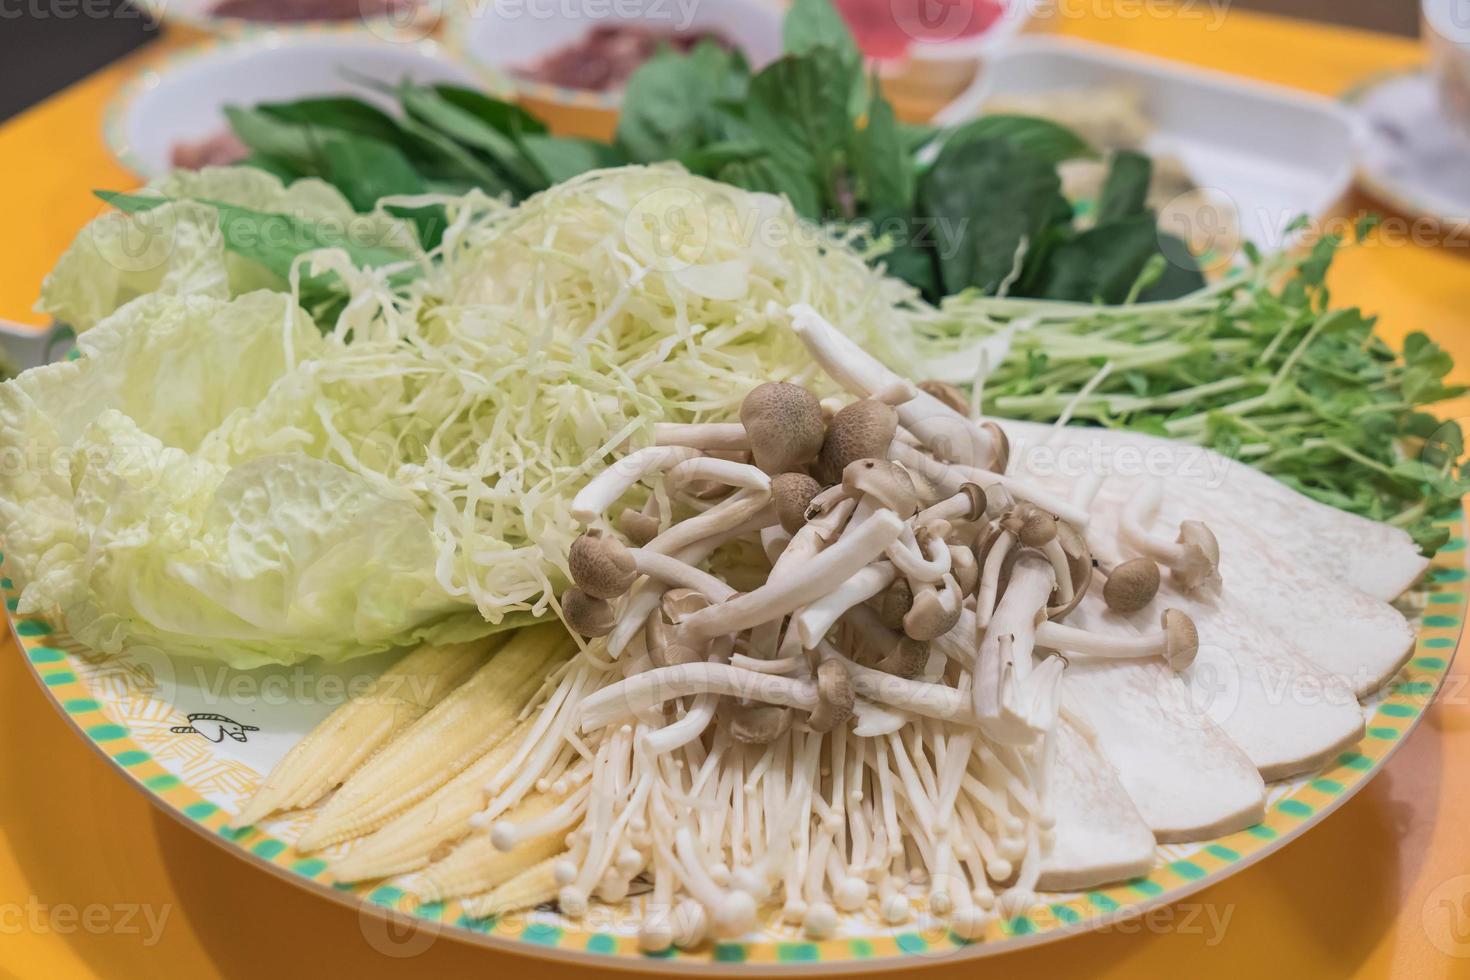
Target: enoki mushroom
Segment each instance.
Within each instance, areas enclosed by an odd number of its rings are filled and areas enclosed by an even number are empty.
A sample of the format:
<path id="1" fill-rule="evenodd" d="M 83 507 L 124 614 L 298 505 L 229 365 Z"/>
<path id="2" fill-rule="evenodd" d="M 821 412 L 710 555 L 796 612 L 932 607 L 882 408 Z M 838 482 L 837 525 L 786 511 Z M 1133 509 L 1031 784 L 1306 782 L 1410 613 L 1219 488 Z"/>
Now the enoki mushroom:
<path id="1" fill-rule="evenodd" d="M 736 422 L 658 426 L 655 446 L 633 452 L 584 486 L 572 510 L 588 527 L 572 549 L 561 607 L 568 626 L 591 641 L 560 677 L 516 762 L 491 787 L 482 820 L 500 849 L 565 826 L 567 853 L 554 864 L 559 908 L 571 919 L 644 890 L 638 941 L 650 952 L 749 932 L 767 912 L 817 938 L 834 935 L 844 914 L 865 914 L 898 926 L 926 907 L 966 939 L 981 936 L 994 916 L 1030 903 L 1056 823 L 1047 791 L 1068 657 L 1160 657 L 1177 670 L 1188 665 L 1199 643 L 1193 624 L 1178 610 L 1161 610 L 1158 633 L 1105 637 L 1059 623 L 1094 585 L 1086 517 L 1091 491 L 1065 501 L 1004 472 L 1009 449 L 998 427 L 966 417 L 962 401 L 910 385 L 859 350 L 808 308 L 794 308 L 792 325 L 818 363 L 857 400 L 843 406 L 782 382 L 752 390 Z M 1131 613 L 1150 605 L 1158 588 L 1156 561 L 1201 580 L 1215 557 L 1197 527 L 1173 544 L 1144 529 L 1155 500 L 1127 519 L 1117 552 L 1137 556 L 1112 572 L 1108 599 Z M 554 799 L 523 827 L 505 818 L 533 789 Z M 639 498 L 641 484 L 660 484 L 672 512 L 662 524 Z M 631 548 L 613 528 L 637 525 Z M 735 567 L 754 587 L 729 584 Z"/>

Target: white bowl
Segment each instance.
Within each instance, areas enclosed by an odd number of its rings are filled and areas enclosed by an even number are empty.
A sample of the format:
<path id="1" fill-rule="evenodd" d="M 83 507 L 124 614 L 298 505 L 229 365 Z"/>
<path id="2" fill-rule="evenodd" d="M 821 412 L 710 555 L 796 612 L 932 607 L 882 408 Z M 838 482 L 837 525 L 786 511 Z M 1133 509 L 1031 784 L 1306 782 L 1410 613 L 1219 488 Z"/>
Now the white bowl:
<path id="1" fill-rule="evenodd" d="M 1072 39 L 1024 37 L 987 60 L 983 73 L 967 91 L 935 116 L 937 124 L 954 125 L 982 115 L 986 104 L 997 97 L 1123 87 L 1139 93 L 1152 130 L 1144 148 L 1149 154 L 1177 156 L 1200 188 L 1233 204 L 1243 236 L 1268 251 L 1289 245 L 1293 220 L 1303 215 L 1316 219 L 1326 214 L 1352 184 L 1355 155 L 1355 119 L 1342 105 L 1318 96 Z"/>
<path id="2" fill-rule="evenodd" d="M 1470 0 L 1422 0 L 1421 33 L 1428 45 L 1430 56 L 1430 70 L 1437 84 L 1442 114 L 1459 125 L 1463 132 L 1470 134 Z"/>
<path id="3" fill-rule="evenodd" d="M 577 108 L 617 110 L 622 100 L 622 89 L 600 92 L 563 87 L 519 77 L 515 72 L 576 41 L 595 27 L 611 24 L 634 24 L 675 34 L 715 32 L 732 42 L 755 70 L 780 56 L 783 9 L 773 0 L 517 0 L 472 0 L 455 5 L 447 15 L 446 41 L 458 57 L 481 72 L 496 91 L 536 101 Z"/>
<path id="4" fill-rule="evenodd" d="M 261 35 L 248 40 L 210 44 L 188 50 L 139 76 L 121 91 L 109 109 L 105 129 L 109 147 L 124 165 L 145 178 L 170 170 L 171 151 L 178 142 L 204 139 L 225 129 L 224 108 L 318 96 L 347 95 L 375 103 L 391 111 L 394 101 L 353 78 L 358 76 L 392 84 L 408 79 L 421 83 L 477 86 L 473 73 L 447 59 L 434 42 L 392 43 L 358 32 L 301 34 L 288 32 Z"/>

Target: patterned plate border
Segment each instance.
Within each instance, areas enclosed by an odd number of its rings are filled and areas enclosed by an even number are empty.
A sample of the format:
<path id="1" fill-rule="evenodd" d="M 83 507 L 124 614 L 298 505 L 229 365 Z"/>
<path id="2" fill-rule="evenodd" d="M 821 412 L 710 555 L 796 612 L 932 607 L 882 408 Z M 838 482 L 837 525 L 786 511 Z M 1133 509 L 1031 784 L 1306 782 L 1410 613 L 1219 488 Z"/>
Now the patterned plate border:
<path id="1" fill-rule="evenodd" d="M 1159 864 L 1147 876 L 1033 908 L 1015 918 L 995 921 L 984 941 L 966 942 L 950 933 L 910 932 L 816 942 L 762 940 L 714 943 L 690 952 L 676 950 L 654 957 L 639 951 L 634 938 L 521 916 L 473 920 L 463 916 L 456 901 L 416 905 L 396 887 L 334 884 L 324 861 L 298 854 L 289 844 L 255 828 L 236 833 L 226 828 L 227 814 L 169 771 L 134 741 L 128 728 L 115 720 L 76 670 L 77 655 L 62 648 L 60 629 L 43 618 L 16 613 L 16 593 L 10 578 L 0 578 L 13 632 L 45 692 L 81 736 L 165 812 L 244 859 L 287 880 L 374 915 L 434 929 L 445 936 L 525 955 L 576 961 L 595 966 L 706 973 L 856 972 L 980 957 L 1055 940 L 1142 915 L 1150 909 L 1179 900 L 1249 866 L 1309 830 L 1364 786 L 1412 732 L 1448 674 L 1466 614 L 1465 524 L 1462 514 L 1449 523 L 1452 538 L 1435 558 L 1419 592 L 1425 601 L 1415 652 L 1376 707 L 1360 743 L 1270 806 L 1264 820 L 1246 830 L 1196 845 L 1187 858 Z"/>

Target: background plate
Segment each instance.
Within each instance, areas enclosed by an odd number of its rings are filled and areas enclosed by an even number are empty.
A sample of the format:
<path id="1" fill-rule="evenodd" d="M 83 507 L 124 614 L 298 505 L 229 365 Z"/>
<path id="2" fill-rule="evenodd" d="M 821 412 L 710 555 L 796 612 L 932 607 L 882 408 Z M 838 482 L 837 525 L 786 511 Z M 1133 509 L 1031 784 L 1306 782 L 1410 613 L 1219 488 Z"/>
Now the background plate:
<path id="1" fill-rule="evenodd" d="M 388 916 L 422 922 L 448 936 L 529 955 L 581 960 L 593 965 L 693 972 L 831 972 L 918 965 L 926 958 L 978 957 L 1052 940 L 1135 916 L 1193 893 L 1245 867 L 1310 829 L 1370 780 L 1411 732 L 1446 676 L 1466 612 L 1465 535 L 1463 517 L 1451 523 L 1452 540 L 1436 557 L 1423 583 L 1399 603 L 1419 624 L 1417 647 L 1407 665 L 1366 710 L 1365 739 L 1315 775 L 1269 786 L 1268 814 L 1260 824 L 1213 841 L 1159 847 L 1159 861 L 1147 876 L 1086 893 L 1046 896 L 1049 902 L 995 923 L 984 941 L 966 944 L 924 914 L 898 930 L 880 926 L 875 919 L 850 919 L 837 939 L 806 942 L 795 928 L 776 926 L 756 938 L 652 957 L 638 951 L 631 912 L 614 910 L 576 924 L 547 909 L 482 921 L 463 918 L 456 902 L 421 904 L 387 885 L 336 885 L 322 856 L 302 856 L 290 846 L 306 820 L 288 816 L 236 834 L 224 825 L 277 759 L 358 684 L 382 670 L 384 658 L 373 658 L 334 668 L 238 672 L 138 649 L 117 655 L 96 654 L 73 643 L 56 623 L 16 612 L 16 592 L 9 578 L 0 578 L 14 633 L 42 686 L 77 731 L 159 807 L 249 862 L 336 900 Z"/>

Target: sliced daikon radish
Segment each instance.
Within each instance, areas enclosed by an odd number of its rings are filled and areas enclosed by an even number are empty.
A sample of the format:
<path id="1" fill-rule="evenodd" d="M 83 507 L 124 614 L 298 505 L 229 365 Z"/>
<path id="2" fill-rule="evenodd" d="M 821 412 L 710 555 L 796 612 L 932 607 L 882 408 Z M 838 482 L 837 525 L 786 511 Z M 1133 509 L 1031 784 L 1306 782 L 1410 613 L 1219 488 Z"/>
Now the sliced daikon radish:
<path id="1" fill-rule="evenodd" d="M 1046 791 L 1056 819 L 1052 842 L 1043 859 L 1037 888 L 1044 891 L 1076 891 L 1145 875 L 1155 862 L 1155 838 L 1119 780 L 1114 769 L 1075 728 L 1065 722 L 1059 725 L 1054 736 L 1058 741 Z"/>

